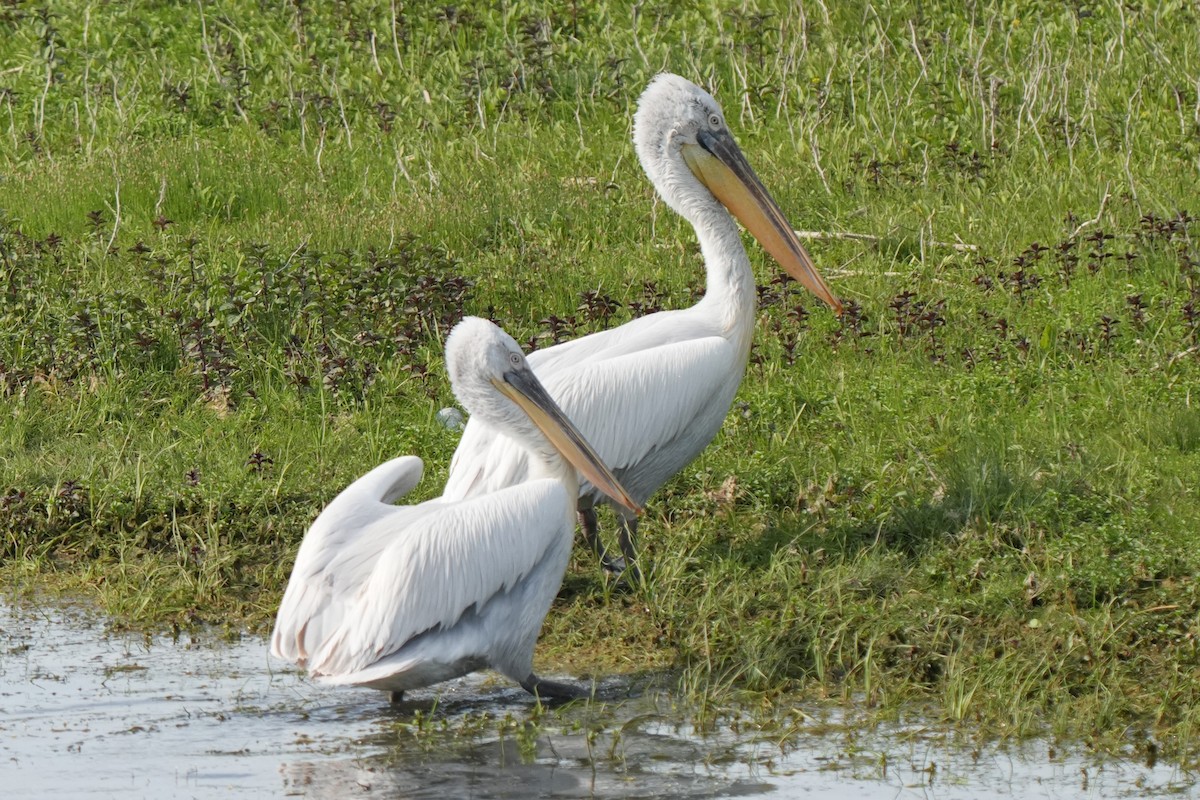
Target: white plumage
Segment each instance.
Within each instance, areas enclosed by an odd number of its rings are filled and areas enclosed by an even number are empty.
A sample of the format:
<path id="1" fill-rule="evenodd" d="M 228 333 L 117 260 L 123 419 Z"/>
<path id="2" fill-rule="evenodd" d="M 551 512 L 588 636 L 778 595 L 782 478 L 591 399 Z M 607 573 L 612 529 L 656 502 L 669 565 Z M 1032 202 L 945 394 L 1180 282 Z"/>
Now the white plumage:
<path id="1" fill-rule="evenodd" d="M 418 484 L 422 469 L 421 459 L 409 456 L 388 461 L 352 483 L 324 509 L 303 539 L 272 635 L 272 654 L 306 667 L 311 675 L 328 683 L 361 685 L 400 693 L 487 667 L 498 669 L 530 690 L 549 695 L 573 695 L 576 687 L 540 679 L 532 672 L 532 656 L 539 628 L 557 592 L 569 559 L 579 470 L 635 512 L 637 508 L 538 383 L 514 341 L 488 321 L 470 317 L 458 325 L 447 340 L 446 361 L 455 393 L 474 418 L 486 420 L 528 449 L 531 470 L 523 482 L 461 500 L 435 499 L 411 507 L 390 504 Z"/>
<path id="2" fill-rule="evenodd" d="M 840 313 L 841 305 L 825 284 L 778 207 L 749 167 L 729 132 L 719 105 L 708 93 L 677 75 L 661 74 L 644 91 L 635 116 L 634 139 L 641 164 L 664 200 L 694 226 L 706 265 L 706 296 L 692 308 L 662 312 L 530 354 L 529 361 L 539 378 L 639 504 L 644 502 L 666 481 L 694 459 L 714 439 L 732 403 L 747 365 L 754 325 L 756 300 L 753 274 L 732 211 L 791 275 Z M 489 493 L 524 480 L 530 472 L 526 451 L 485 420 L 470 418 L 452 462 L 444 497 L 461 499 Z M 586 482 L 581 485 L 578 505 L 587 539 L 608 567 L 621 569 L 621 561 L 607 558 L 597 536 L 594 506 L 603 496 Z M 620 542 L 626 564 L 633 559 L 636 517 L 616 509 L 621 519 Z"/>

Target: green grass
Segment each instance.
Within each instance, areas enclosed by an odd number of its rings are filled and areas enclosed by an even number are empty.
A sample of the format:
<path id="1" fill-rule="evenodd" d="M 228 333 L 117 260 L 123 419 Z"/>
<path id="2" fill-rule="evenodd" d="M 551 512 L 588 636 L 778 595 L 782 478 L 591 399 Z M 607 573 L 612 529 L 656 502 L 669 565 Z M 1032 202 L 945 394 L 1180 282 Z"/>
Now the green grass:
<path id="1" fill-rule="evenodd" d="M 542 343 L 623 322 L 649 305 L 686 306 L 704 280 L 691 231 L 654 198 L 629 145 L 630 112 L 650 76 L 668 68 L 708 86 L 723 104 L 746 155 L 800 230 L 870 234 L 875 239 L 815 238 L 809 248 L 850 312 L 839 322 L 750 248 L 764 296 L 756 350 L 736 406 L 716 442 L 652 500 L 643 527 L 649 574 L 642 591 L 614 594 L 580 551 L 544 632 L 538 660 L 582 671 L 679 667 L 688 692 L 720 704 L 747 692 L 765 707 L 822 695 L 892 713 L 914 701 L 999 733 L 1050 730 L 1122 745 L 1152 737 L 1181 758 L 1194 756 L 1200 672 L 1197 644 L 1200 501 L 1200 255 L 1196 181 L 1200 158 L 1194 5 L 1034 3 L 966 11 L 957 3 L 420 4 L 344 2 L 325 10 L 232 0 L 209 4 L 0 4 L 0 566 L 14 590 L 84 593 L 129 625 L 268 624 L 299 540 L 317 510 L 352 479 L 386 457 L 413 452 L 428 463 L 418 498 L 436 495 L 457 438 L 433 420 L 452 399 L 441 369 L 441 338 L 461 313 L 492 315 L 521 341 Z"/>

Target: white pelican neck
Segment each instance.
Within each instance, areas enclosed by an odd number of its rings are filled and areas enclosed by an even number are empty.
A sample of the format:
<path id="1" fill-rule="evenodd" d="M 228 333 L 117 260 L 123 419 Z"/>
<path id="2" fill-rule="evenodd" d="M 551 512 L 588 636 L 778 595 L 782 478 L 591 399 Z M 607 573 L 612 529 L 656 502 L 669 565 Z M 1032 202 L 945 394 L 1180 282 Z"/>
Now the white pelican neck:
<path id="1" fill-rule="evenodd" d="M 726 330 L 751 327 L 756 303 L 754 279 L 747 253 L 742 242 L 739 228 L 733 218 L 714 198 L 709 206 L 693 222 L 706 268 L 706 294 L 701 303 L 720 309 L 723 316 L 723 325 Z"/>

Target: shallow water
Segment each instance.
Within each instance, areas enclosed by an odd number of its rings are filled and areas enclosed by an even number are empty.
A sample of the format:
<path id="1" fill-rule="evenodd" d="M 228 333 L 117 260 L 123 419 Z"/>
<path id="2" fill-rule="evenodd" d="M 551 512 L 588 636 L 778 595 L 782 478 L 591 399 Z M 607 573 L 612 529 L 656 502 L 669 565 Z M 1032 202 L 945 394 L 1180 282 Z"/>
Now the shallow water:
<path id="1" fill-rule="evenodd" d="M 222 642 L 106 633 L 103 623 L 77 611 L 0 607 L 0 794 L 6 798 L 63 797 L 266 797 L 529 798 L 643 798 L 752 797 L 797 798 L 1104 798 L 1190 792 L 1194 778 L 1168 765 L 1096 757 L 1043 742 L 1015 745 L 971 743 L 962 736 L 913 724 L 859 733 L 798 713 L 787 730 L 755 731 L 733 719 L 698 731 L 665 690 L 613 680 L 599 688 L 603 701 L 539 711 L 525 693 L 489 676 L 476 676 L 413 695 L 403 706 L 391 707 L 379 692 L 321 689 L 269 660 L 261 638 Z"/>

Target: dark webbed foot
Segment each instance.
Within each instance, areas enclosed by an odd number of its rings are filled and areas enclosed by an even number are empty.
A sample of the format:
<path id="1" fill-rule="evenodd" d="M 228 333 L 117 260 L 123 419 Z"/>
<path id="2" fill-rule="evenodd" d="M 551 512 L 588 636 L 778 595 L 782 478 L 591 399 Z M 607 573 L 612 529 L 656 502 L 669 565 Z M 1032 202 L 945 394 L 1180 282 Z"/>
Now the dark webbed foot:
<path id="1" fill-rule="evenodd" d="M 592 693 L 590 689 L 573 684 L 540 678 L 532 673 L 521 683 L 522 688 L 541 699 L 566 700 L 584 699 L 590 697 Z"/>
<path id="2" fill-rule="evenodd" d="M 616 576 L 623 576 L 628 568 L 626 559 L 621 557 L 613 557 L 606 554 L 601 560 L 601 564 L 604 570 Z"/>
<path id="3" fill-rule="evenodd" d="M 601 541 L 598 531 L 598 523 L 595 507 L 589 506 L 579 510 L 580 523 L 585 541 L 596 555 L 605 571 L 617 576 L 625 574 L 628 567 L 632 562 L 633 546 L 623 523 L 619 542 L 625 557 L 610 555 Z M 635 569 L 631 576 L 634 582 L 639 580 L 639 574 Z M 636 518 L 633 525 L 636 529 Z"/>

